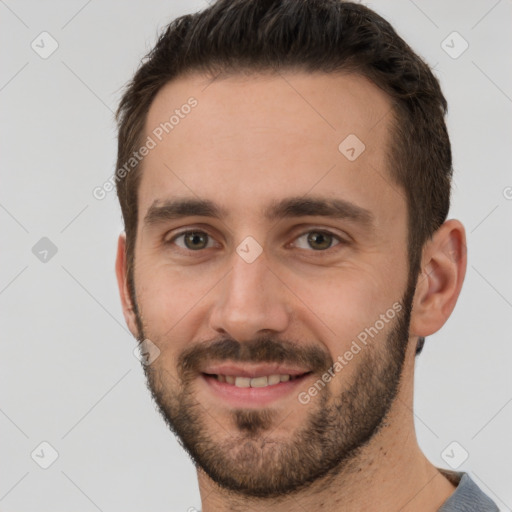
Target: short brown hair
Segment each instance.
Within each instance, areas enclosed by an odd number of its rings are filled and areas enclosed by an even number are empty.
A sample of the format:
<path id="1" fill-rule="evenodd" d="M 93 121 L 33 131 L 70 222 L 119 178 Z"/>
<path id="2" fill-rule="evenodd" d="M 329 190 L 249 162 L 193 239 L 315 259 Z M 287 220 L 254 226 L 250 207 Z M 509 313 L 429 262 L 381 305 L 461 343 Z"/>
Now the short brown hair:
<path id="1" fill-rule="evenodd" d="M 409 274 L 416 277 L 419 271 L 422 247 L 445 220 L 449 210 L 452 169 L 450 143 L 444 119 L 447 105 L 439 84 L 429 67 L 404 41 L 387 21 L 371 10 L 359 4 L 337 0 L 220 0 L 203 11 L 179 17 L 170 23 L 129 84 L 120 103 L 117 115 L 119 128 L 117 170 L 121 168 L 141 144 L 146 117 L 152 101 L 163 86 L 180 75 L 191 72 L 198 72 L 213 75 L 243 72 L 300 70 L 313 73 L 343 71 L 364 76 L 388 94 L 393 103 L 392 144 L 388 151 L 390 176 L 404 192 L 408 210 L 408 230 Z M 137 193 L 140 176 L 140 164 L 121 180 L 117 180 L 117 191 L 123 215 L 127 241 L 128 281 L 134 298 L 133 279 L 134 250 L 137 226 Z"/>

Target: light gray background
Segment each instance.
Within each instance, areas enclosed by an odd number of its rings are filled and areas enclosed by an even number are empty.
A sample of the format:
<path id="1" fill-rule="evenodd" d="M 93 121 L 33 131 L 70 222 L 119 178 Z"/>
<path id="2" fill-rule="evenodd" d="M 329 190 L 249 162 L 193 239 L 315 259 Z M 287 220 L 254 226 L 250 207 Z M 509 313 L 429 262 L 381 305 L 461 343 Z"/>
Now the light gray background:
<path id="1" fill-rule="evenodd" d="M 123 226 L 114 191 L 100 202 L 91 193 L 113 173 L 116 154 L 116 135 L 113 115 L 123 87 L 155 40 L 158 30 L 178 15 L 205 7 L 205 1 L 141 2 L 114 0 L 70 1 L 0 0 L 0 81 L 1 157 L 0 220 L 3 234 L 0 255 L 1 358 L 0 447 L 0 509 L 4 511 L 184 511 L 200 504 L 194 468 L 156 411 L 146 387 L 141 365 L 132 352 L 136 344 L 126 329 L 119 302 L 114 273 L 116 239 Z M 433 464 L 449 468 L 441 455 L 450 443 L 457 442 L 452 458 L 466 450 L 470 456 L 457 470 L 468 472 L 505 512 L 512 509 L 511 463 L 512 401 L 511 371 L 512 255 L 511 228 L 512 201 L 511 146 L 512 76 L 510 64 L 512 1 L 381 0 L 367 3 L 390 20 L 399 32 L 437 71 L 449 103 L 449 128 L 453 145 L 455 176 L 451 216 L 461 219 L 467 228 L 469 255 L 467 278 L 456 309 L 446 326 L 429 340 L 417 364 L 415 414 L 419 443 Z M 49 32 L 60 46 L 48 59 L 42 59 L 30 46 L 43 30 Z M 60 455 L 48 469 L 42 469 L 30 456 L 37 447 L 42 461 L 39 444 L 48 441 Z M 455 60 L 440 45 L 455 30 L 469 43 L 469 48 Z M 59 251 L 44 263 L 31 250 L 42 237 L 49 237 Z M 463 41 L 452 36 L 445 43 L 460 51 Z"/>

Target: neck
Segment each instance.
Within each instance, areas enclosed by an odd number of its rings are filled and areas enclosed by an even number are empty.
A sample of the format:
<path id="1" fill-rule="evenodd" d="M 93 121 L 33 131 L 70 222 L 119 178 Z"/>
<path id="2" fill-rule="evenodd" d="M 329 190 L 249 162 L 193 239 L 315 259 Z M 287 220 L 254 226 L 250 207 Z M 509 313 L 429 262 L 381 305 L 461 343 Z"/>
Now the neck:
<path id="1" fill-rule="evenodd" d="M 428 460 L 420 450 L 415 433 L 412 409 L 413 400 L 412 389 L 414 362 L 409 355 L 401 381 L 411 385 L 401 387 L 394 403 L 381 429 L 336 475 L 329 475 L 307 487 L 292 494 L 276 499 L 253 498 L 237 495 L 218 486 L 202 470 L 197 471 L 202 503 L 202 512 L 224 512 L 250 509 L 258 512 L 279 510 L 283 512 L 294 511 L 298 509 L 352 512 L 363 510 L 371 512 L 431 512 L 438 509 L 456 488 Z"/>

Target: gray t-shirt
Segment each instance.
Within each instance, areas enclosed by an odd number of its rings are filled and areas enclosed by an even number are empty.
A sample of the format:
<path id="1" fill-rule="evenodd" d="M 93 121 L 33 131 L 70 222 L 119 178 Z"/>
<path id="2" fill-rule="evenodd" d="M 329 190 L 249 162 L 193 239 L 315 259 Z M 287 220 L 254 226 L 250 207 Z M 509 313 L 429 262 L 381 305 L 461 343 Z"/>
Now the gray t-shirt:
<path id="1" fill-rule="evenodd" d="M 450 471 L 440 468 L 436 468 L 440 471 L 457 487 L 454 492 L 442 505 L 437 512 L 499 512 L 499 508 L 476 484 L 467 473 Z"/>

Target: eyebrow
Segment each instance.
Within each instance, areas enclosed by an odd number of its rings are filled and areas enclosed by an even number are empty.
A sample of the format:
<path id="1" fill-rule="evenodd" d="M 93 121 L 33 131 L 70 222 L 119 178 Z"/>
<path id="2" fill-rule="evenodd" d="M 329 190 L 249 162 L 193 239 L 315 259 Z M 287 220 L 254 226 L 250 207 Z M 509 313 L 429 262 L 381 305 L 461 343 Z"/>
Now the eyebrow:
<path id="1" fill-rule="evenodd" d="M 298 196 L 281 199 L 271 202 L 264 212 L 264 216 L 271 221 L 287 218 L 310 216 L 318 216 L 336 219 L 347 219 L 367 227 L 371 227 L 374 221 L 374 214 L 366 209 L 344 199 L 313 196 Z M 144 218 L 144 225 L 149 226 L 172 220 L 193 216 L 209 217 L 219 219 L 228 217 L 228 211 L 224 208 L 210 200 L 188 197 L 163 201 L 162 203 L 157 200 L 150 206 Z"/>

